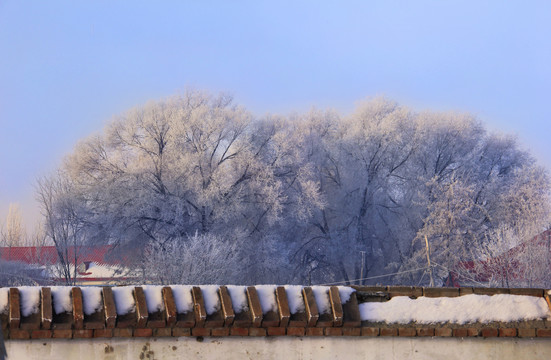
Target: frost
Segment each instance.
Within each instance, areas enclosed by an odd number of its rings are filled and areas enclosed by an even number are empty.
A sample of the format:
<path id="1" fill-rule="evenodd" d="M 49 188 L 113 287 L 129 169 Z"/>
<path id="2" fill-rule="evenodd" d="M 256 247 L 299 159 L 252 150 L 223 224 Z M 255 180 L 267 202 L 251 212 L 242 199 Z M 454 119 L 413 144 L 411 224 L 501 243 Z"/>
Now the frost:
<path id="1" fill-rule="evenodd" d="M 290 313 L 293 314 L 305 311 L 305 306 L 303 297 L 302 292 L 303 286 L 299 285 L 286 285 L 285 288 L 289 306 Z"/>
<path id="2" fill-rule="evenodd" d="M 154 313 L 161 310 L 165 309 L 162 294 L 162 290 L 163 286 L 155 285 L 147 285 L 143 286 L 147 307 L 149 313 Z"/>
<path id="3" fill-rule="evenodd" d="M 346 304 L 349 301 L 350 297 L 356 290 L 350 287 L 346 286 L 338 286 L 339 294 L 341 301 L 342 304 Z"/>
<path id="4" fill-rule="evenodd" d="M 21 306 L 21 315 L 26 317 L 34 313 L 38 312 L 39 303 L 40 297 L 40 288 L 31 286 L 23 286 L 18 288 L 19 289 Z"/>
<path id="5" fill-rule="evenodd" d="M 320 314 L 331 314 L 331 306 L 328 292 L 330 287 L 324 286 L 312 286 L 312 289 L 318 309 Z"/>
<path id="6" fill-rule="evenodd" d="M 276 311 L 277 307 L 277 304 L 275 295 L 276 285 L 256 285 L 255 287 L 257 291 L 259 297 L 261 308 L 264 315 L 270 311 Z"/>
<path id="7" fill-rule="evenodd" d="M 248 301 L 246 291 L 246 286 L 227 285 L 227 287 L 231 298 L 232 304 L 233 309 L 236 314 L 248 310 Z"/>
<path id="8" fill-rule="evenodd" d="M 177 311 L 179 313 L 186 313 L 191 311 L 193 307 L 193 300 L 191 292 L 192 286 L 186 285 L 172 285 L 171 287 L 173 294 Z"/>
<path id="9" fill-rule="evenodd" d="M 128 286 L 123 286 L 121 287 L 112 287 L 115 302 L 116 306 L 117 315 L 124 315 L 135 310 L 135 300 L 133 294 L 134 287 Z"/>
<path id="10" fill-rule="evenodd" d="M 81 287 L 83 298 L 83 307 L 85 315 L 90 315 L 94 313 L 100 309 L 102 304 L 102 291 L 101 287 Z"/>
<path id="11" fill-rule="evenodd" d="M 219 287 L 218 285 L 202 285 L 200 287 L 203 294 L 204 301 L 207 314 L 210 315 L 216 312 L 216 311 L 220 310 L 221 306 L 219 297 L 218 293 Z"/>
<path id="12" fill-rule="evenodd" d="M 390 301 L 381 303 L 366 303 L 360 304 L 361 320 L 370 321 L 390 323 L 405 323 L 416 322 L 422 324 L 427 324 L 448 322 L 459 324 L 471 323 L 508 322 L 546 318 L 551 314 L 546 302 L 543 298 L 515 295 L 500 294 L 491 296 L 483 295 L 469 295 L 453 298 L 440 297 L 436 298 L 421 297 L 414 300 L 404 296 L 394 297 Z"/>
<path id="13" fill-rule="evenodd" d="M 55 313 L 58 314 L 66 312 L 70 312 L 73 310 L 72 303 L 71 292 L 72 286 L 52 286 L 51 289 L 52 296 Z"/>

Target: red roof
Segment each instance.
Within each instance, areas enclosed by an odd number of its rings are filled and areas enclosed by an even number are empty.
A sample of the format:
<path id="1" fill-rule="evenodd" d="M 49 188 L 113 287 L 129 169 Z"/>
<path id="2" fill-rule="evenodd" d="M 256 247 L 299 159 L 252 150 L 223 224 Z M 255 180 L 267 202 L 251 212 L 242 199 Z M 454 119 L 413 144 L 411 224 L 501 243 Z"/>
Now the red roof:
<path id="1" fill-rule="evenodd" d="M 0 247 L 0 260 L 7 261 L 13 261 L 20 262 L 31 265 L 49 265 L 58 263 L 58 253 L 55 246 L 43 246 L 41 247 Z M 80 246 L 76 247 L 72 246 L 68 247 L 66 253 L 70 263 L 74 265 L 75 255 L 79 264 L 85 262 L 93 262 L 99 265 L 120 265 L 121 261 L 112 257 L 105 257 L 113 247 L 112 245 L 102 245 L 100 246 Z"/>

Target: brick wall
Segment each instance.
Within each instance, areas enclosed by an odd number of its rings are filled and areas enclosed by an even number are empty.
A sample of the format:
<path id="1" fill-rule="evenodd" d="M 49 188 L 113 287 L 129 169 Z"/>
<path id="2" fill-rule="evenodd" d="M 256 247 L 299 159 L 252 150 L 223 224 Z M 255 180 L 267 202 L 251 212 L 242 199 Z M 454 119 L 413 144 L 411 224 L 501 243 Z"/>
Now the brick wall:
<path id="1" fill-rule="evenodd" d="M 276 287 L 274 293 L 277 305 L 276 310 L 263 313 L 257 289 L 252 286 L 246 288 L 247 310 L 235 314 L 228 289 L 221 285 L 216 293 L 221 306 L 218 311 L 207 315 L 204 296 L 200 287 L 190 288 L 193 301 L 192 309 L 185 313 L 178 313 L 171 287 L 162 287 L 163 311 L 149 312 L 143 287 L 137 286 L 132 288 L 136 309 L 122 316 L 117 315 L 115 298 L 111 287 L 102 287 L 101 309 L 87 316 L 83 311 L 82 290 L 78 287 L 71 288 L 72 313 L 55 314 L 51 288 L 41 287 L 38 311 L 28 316 L 22 316 L 19 288 L 9 288 L 7 309 L 0 315 L 5 338 L 19 340 L 57 338 L 69 339 L 100 338 L 186 337 L 256 337 L 275 336 L 338 337 L 342 336 L 369 337 L 484 337 L 525 338 L 542 337 L 551 338 L 551 321 L 546 319 L 509 323 L 477 323 L 465 325 L 449 324 L 420 325 L 415 323 L 401 324 L 372 323 L 360 320 L 359 303 L 370 301 L 386 301 L 395 296 L 426 297 L 455 297 L 470 294 L 492 295 L 505 293 L 545 298 L 551 308 L 551 303 L 546 291 L 542 289 L 439 288 L 401 287 L 397 286 L 355 287 L 356 291 L 346 303 L 342 303 L 337 286 L 327 288 L 331 311 L 320 314 L 311 287 L 302 288 L 302 299 L 305 311 L 291 314 L 285 287 Z"/>

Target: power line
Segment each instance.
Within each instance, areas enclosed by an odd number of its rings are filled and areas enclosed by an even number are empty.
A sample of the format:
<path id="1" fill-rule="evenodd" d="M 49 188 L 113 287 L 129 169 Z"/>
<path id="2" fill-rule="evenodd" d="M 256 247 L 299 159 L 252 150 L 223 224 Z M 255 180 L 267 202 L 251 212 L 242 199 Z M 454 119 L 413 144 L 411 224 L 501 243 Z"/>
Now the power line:
<path id="1" fill-rule="evenodd" d="M 381 275 L 350 280 L 346 281 L 328 283 L 322 284 L 317 284 L 320 286 L 325 286 L 332 285 L 341 284 L 349 282 L 353 282 L 363 280 L 367 280 L 386 277 L 391 276 L 397 275 L 414 272 L 422 270 L 426 270 L 429 268 L 427 267 L 422 267 L 424 268 L 420 268 L 409 270 Z"/>

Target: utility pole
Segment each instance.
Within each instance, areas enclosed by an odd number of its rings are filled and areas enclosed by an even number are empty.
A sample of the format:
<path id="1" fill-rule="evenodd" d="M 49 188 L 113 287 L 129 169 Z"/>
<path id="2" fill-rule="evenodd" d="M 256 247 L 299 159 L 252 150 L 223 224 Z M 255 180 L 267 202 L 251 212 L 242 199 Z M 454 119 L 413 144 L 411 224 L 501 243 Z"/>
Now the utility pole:
<path id="1" fill-rule="evenodd" d="M 363 285 L 364 272 L 365 264 L 365 257 L 366 251 L 360 251 L 361 257 L 361 265 L 360 278 L 359 283 L 360 281 L 360 285 Z"/>
<path id="2" fill-rule="evenodd" d="M 426 252 L 428 265 L 429 269 L 430 281 L 430 286 L 433 287 L 434 287 L 434 282 L 432 268 L 430 258 L 430 252 L 428 240 L 427 235 L 424 235 L 426 246 Z"/>

